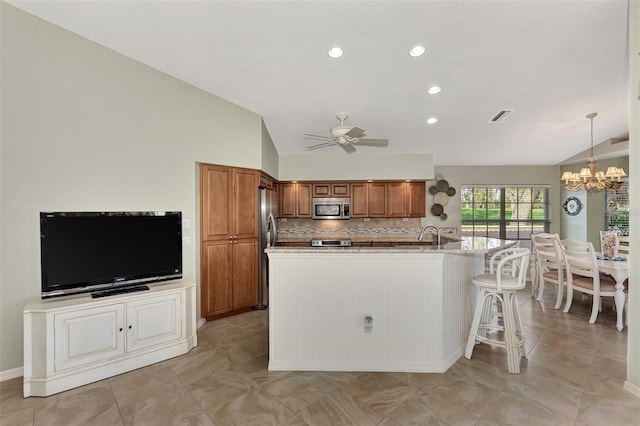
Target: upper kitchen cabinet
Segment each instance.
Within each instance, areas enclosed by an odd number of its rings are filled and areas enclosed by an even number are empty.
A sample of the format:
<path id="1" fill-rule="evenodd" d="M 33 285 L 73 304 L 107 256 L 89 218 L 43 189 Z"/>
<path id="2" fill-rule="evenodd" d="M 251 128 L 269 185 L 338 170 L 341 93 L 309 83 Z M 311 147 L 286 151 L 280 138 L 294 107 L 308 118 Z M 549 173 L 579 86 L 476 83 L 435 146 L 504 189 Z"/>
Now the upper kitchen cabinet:
<path id="1" fill-rule="evenodd" d="M 350 195 L 350 184 L 347 182 L 340 182 L 336 183 L 314 183 L 312 186 L 313 194 L 313 198 L 321 198 L 325 197 L 340 198 L 348 198 Z"/>
<path id="2" fill-rule="evenodd" d="M 263 188 L 266 188 L 270 190 L 274 190 L 275 188 L 275 184 L 274 179 L 270 176 L 263 172 L 261 173 L 260 174 L 260 181 L 259 186 Z"/>
<path id="3" fill-rule="evenodd" d="M 423 182 L 389 182 L 387 185 L 387 192 L 386 205 L 388 217 L 425 217 L 426 213 L 426 184 Z"/>
<path id="4" fill-rule="evenodd" d="M 383 182 L 365 182 L 361 183 L 351 183 L 351 218 L 388 217 L 386 204 L 387 192 L 387 184 Z"/>
<path id="5" fill-rule="evenodd" d="M 304 183 L 283 183 L 278 185 L 279 197 L 279 217 L 290 218 L 312 218 L 312 184 Z"/>
<path id="6" fill-rule="evenodd" d="M 258 238 L 258 194 L 257 190 L 260 176 L 257 170 L 230 167 L 207 164 L 201 164 L 200 176 L 201 180 L 202 240 L 206 241 L 231 238 Z"/>

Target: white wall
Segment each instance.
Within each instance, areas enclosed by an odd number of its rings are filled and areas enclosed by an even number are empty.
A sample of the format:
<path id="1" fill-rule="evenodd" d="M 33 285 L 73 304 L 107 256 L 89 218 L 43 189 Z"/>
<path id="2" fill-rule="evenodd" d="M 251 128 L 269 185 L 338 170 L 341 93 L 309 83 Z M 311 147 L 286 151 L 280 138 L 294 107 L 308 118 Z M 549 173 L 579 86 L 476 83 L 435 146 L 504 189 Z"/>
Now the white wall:
<path id="1" fill-rule="evenodd" d="M 262 132 L 262 170 L 274 178 L 278 179 L 279 169 L 279 157 L 270 135 L 263 121 L 262 122 L 261 130 Z"/>
<path id="2" fill-rule="evenodd" d="M 629 113 L 630 121 L 630 154 L 629 167 L 637 176 L 640 171 L 640 0 L 630 0 L 629 5 L 629 51 L 630 73 L 629 87 L 630 107 Z M 632 284 L 629 289 L 628 335 L 627 374 L 627 382 L 624 386 L 640 398 L 640 346 L 640 287 Z M 640 247 L 640 178 L 631 178 L 630 187 L 630 227 L 631 243 L 635 248 Z M 640 276 L 640 250 L 631 251 L 630 270 L 630 281 L 637 284 Z"/>
<path id="3" fill-rule="evenodd" d="M 405 179 L 422 180 L 433 179 L 433 156 L 429 154 L 366 154 L 358 152 L 351 154 L 341 153 L 337 155 L 294 155 L 280 156 L 279 180 L 367 180 L 371 179 L 382 180 L 390 180 Z"/>
<path id="4" fill-rule="evenodd" d="M 0 220 L 1 240 L 0 302 L 0 372 L 22 366 L 22 309 L 26 300 L 40 296 L 39 212 L 62 210 L 90 211 L 109 210 L 180 210 L 193 224 L 185 233 L 193 243 L 184 249 L 184 277 L 193 281 L 198 280 L 197 259 L 197 216 L 196 161 L 224 164 L 260 169 L 262 160 L 262 124 L 259 116 L 25 13 L 1 2 L 1 176 Z"/>

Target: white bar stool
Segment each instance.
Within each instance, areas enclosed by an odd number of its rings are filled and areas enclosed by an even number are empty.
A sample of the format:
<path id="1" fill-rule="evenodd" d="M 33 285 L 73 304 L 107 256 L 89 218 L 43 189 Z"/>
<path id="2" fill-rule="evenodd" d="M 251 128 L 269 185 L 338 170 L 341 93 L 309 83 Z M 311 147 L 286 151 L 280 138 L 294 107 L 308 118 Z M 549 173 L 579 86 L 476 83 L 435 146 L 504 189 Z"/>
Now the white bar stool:
<path id="1" fill-rule="evenodd" d="M 508 366 L 508 372 L 516 374 L 520 372 L 520 357 L 526 357 L 521 322 L 516 299 L 516 291 L 525 288 L 526 278 L 531 250 L 524 248 L 509 248 L 497 252 L 491 257 L 489 273 L 481 274 L 473 277 L 472 284 L 478 287 L 480 292 L 476 306 L 465 353 L 465 358 L 470 359 L 476 342 L 484 343 L 495 346 L 503 347 L 507 350 Z M 499 302 L 502 319 L 502 325 L 493 322 L 492 305 Z M 503 339 L 499 340 L 496 331 L 503 331 Z"/>

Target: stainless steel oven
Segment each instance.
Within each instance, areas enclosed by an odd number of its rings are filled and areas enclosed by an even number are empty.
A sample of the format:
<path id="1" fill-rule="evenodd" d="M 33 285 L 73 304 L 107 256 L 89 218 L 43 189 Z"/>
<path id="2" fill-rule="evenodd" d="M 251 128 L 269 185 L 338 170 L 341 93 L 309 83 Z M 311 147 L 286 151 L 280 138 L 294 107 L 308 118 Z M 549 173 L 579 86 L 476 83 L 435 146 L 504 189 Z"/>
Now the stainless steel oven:
<path id="1" fill-rule="evenodd" d="M 350 198 L 312 198 L 313 208 L 313 212 L 312 219 L 350 219 Z"/>

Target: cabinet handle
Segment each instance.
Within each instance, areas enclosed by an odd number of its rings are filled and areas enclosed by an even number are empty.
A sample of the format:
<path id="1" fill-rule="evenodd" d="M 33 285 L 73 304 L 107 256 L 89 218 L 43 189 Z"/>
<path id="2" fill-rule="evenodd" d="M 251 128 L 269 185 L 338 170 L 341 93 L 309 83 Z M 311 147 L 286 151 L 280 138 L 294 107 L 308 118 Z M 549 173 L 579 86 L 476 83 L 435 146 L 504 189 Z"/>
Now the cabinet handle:
<path id="1" fill-rule="evenodd" d="M 131 329 L 132 329 L 132 325 L 129 325 L 128 328 Z"/>
<path id="2" fill-rule="evenodd" d="M 119 331 L 122 332 L 123 330 L 123 328 L 120 328 Z"/>

